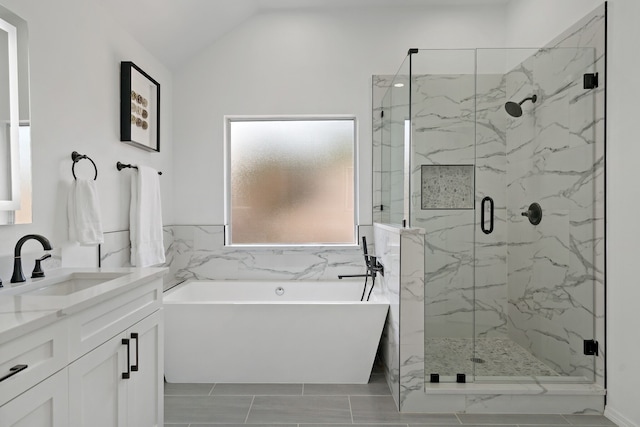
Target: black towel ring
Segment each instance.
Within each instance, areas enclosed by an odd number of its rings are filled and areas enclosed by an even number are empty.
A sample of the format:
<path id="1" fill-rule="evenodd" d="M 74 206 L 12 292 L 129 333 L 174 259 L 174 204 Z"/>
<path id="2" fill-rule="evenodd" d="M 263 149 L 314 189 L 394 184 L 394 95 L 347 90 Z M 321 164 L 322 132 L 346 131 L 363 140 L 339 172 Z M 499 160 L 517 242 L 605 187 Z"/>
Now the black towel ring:
<path id="1" fill-rule="evenodd" d="M 98 175 L 97 167 L 93 160 L 89 157 L 88 156 L 79 154 L 77 151 L 73 151 L 71 155 L 71 157 L 73 161 L 72 169 L 72 173 L 73 177 L 77 180 L 77 178 L 75 174 L 75 164 L 82 159 L 88 159 L 92 164 L 95 170 L 95 173 L 94 180 L 97 180 L 97 173 Z"/>

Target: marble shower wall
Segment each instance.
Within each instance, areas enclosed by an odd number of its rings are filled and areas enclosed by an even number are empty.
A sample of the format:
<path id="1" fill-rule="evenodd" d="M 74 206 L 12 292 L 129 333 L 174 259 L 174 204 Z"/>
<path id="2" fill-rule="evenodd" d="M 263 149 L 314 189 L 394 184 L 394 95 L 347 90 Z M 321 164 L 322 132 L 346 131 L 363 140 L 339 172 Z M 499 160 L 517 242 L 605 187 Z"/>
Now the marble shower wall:
<path id="1" fill-rule="evenodd" d="M 562 375 L 594 379 L 603 384 L 604 363 L 602 357 L 582 356 L 583 339 L 594 339 L 604 342 L 604 39 L 605 11 L 603 5 L 555 40 L 506 74 L 506 99 L 520 100 L 535 93 L 538 97 L 536 104 L 524 103 L 524 116 L 507 121 L 507 167 L 508 231 L 509 336 Z M 520 214 L 533 202 L 539 202 L 543 211 L 542 223 L 534 227 Z M 599 73 L 600 86 L 596 89 L 583 89 L 583 73 Z"/>

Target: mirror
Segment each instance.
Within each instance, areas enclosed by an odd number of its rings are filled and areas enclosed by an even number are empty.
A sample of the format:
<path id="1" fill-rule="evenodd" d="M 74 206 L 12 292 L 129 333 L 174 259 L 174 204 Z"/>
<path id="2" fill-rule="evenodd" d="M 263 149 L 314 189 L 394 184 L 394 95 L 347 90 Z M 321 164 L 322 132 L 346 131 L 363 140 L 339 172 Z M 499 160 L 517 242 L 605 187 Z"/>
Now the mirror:
<path id="1" fill-rule="evenodd" d="M 0 224 L 17 224 L 32 223 L 32 213 L 30 123 L 28 41 L 27 22 L 0 5 Z"/>

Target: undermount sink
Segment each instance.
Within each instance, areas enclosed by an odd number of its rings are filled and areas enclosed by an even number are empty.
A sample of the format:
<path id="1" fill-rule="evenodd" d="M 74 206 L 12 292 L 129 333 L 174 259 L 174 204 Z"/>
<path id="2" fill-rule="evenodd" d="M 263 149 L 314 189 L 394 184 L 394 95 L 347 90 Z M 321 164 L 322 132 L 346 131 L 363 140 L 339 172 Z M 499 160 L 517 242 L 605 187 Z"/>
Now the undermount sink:
<path id="1" fill-rule="evenodd" d="M 58 277 L 17 286 L 11 290 L 10 294 L 29 296 L 67 296 L 90 288 L 121 277 L 129 273 L 99 272 L 77 272 Z"/>

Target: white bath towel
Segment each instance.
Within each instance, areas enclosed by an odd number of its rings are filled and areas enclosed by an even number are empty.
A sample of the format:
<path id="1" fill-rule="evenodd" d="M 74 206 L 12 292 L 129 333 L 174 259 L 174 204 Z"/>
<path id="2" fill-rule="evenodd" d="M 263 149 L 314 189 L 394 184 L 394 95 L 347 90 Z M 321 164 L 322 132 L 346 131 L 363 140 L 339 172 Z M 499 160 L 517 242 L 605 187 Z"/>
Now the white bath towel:
<path id="1" fill-rule="evenodd" d="M 69 194 L 68 201 L 69 239 L 84 246 L 94 246 L 103 243 L 103 233 L 101 221 L 100 206 L 96 183 L 94 180 L 78 179 L 72 182 Z"/>
<path id="2" fill-rule="evenodd" d="M 138 166 L 137 173 L 132 175 L 131 188 L 130 227 L 131 253 L 131 265 L 138 267 L 147 267 L 165 262 L 163 238 L 160 185 L 158 174 L 155 169 L 144 166 Z"/>

